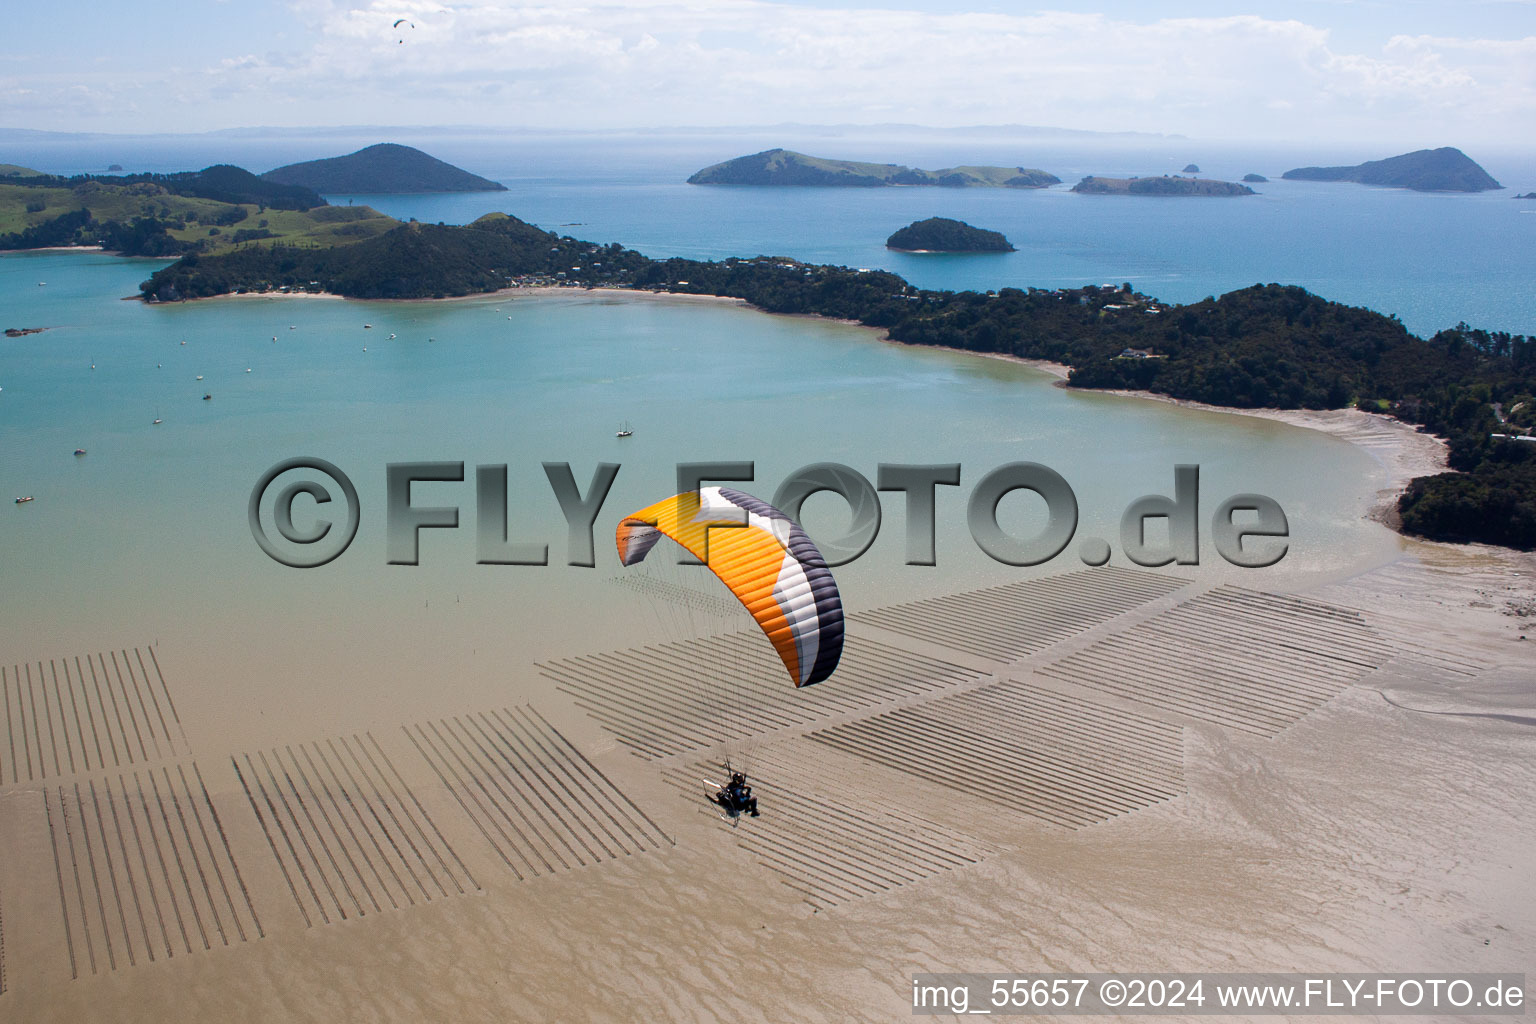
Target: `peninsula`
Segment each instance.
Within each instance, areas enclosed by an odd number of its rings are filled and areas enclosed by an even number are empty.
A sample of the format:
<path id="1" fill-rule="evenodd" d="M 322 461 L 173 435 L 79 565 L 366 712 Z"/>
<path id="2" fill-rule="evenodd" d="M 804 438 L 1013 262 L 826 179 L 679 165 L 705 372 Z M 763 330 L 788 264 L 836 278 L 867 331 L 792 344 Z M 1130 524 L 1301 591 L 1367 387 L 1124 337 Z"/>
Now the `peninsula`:
<path id="1" fill-rule="evenodd" d="M 773 149 L 719 163 L 698 171 L 687 179 L 690 184 L 707 185 L 874 187 L 909 186 L 1039 188 L 1061 183 L 1060 179 L 1042 170 L 1022 167 L 960 166 L 931 171 L 894 164 L 870 163 L 815 157 L 783 149 Z"/>
<path id="2" fill-rule="evenodd" d="M 1434 539 L 1483 542 L 1536 549 L 1536 446 L 1502 439 L 1512 428 L 1535 425 L 1536 339 L 1474 329 L 1461 324 L 1425 340 L 1410 334 L 1395 318 L 1319 298 L 1298 287 L 1259 285 L 1187 305 L 1166 305 L 1125 286 L 952 292 L 919 288 L 890 272 L 811 264 L 784 257 L 656 260 L 615 243 L 602 245 L 548 232 L 506 214 L 491 214 L 463 227 L 410 223 L 352 244 L 316 248 L 275 242 L 186 258 L 156 272 L 140 286 L 146 301 L 169 301 L 247 291 L 326 292 L 360 298 L 426 298 L 483 293 L 518 285 L 598 286 L 740 298 L 768 312 L 821 315 L 883 329 L 894 341 L 1053 361 L 1071 366 L 1070 386 L 1138 390 L 1236 408 L 1364 409 L 1392 415 L 1448 438 L 1455 471 L 1416 479 L 1398 501 L 1403 530 Z M 1127 350 L 1154 351 L 1160 358 L 1119 358 Z"/>
<path id="3" fill-rule="evenodd" d="M 1071 191 L 1086 194 L 1109 194 L 1155 196 L 1238 196 L 1255 194 L 1253 189 L 1241 184 L 1217 180 L 1171 176 L 1119 178 L 1109 178 L 1090 175 L 1074 185 Z"/>
<path id="4" fill-rule="evenodd" d="M 197 171 L 158 174 L 57 176 L 34 171 L 0 178 L 0 251 L 61 246 L 96 246 L 125 255 L 162 257 L 216 252 L 243 245 L 283 242 L 332 247 L 366 239 L 398 226 L 399 222 L 365 206 L 329 206 L 319 194 L 304 186 L 269 181 L 234 165 L 216 165 Z"/>
<path id="5" fill-rule="evenodd" d="M 260 175 L 266 181 L 303 187 L 318 193 L 341 194 L 413 194 L 506 191 L 505 186 L 447 163 L 417 149 L 399 144 L 384 143 L 370 146 L 348 155 L 285 165 Z"/>
<path id="6" fill-rule="evenodd" d="M 1294 168 L 1284 173 L 1283 179 L 1324 182 L 1345 181 L 1377 186 L 1403 188 L 1420 191 L 1476 192 L 1501 189 L 1502 185 L 1494 179 L 1479 165 L 1455 147 L 1444 147 L 1432 150 L 1422 150 L 1352 166 Z"/>
<path id="7" fill-rule="evenodd" d="M 934 217 L 912 223 L 894 233 L 886 240 L 886 247 L 893 250 L 915 252 L 1011 252 L 1016 250 L 1001 232 L 978 228 L 964 222 L 947 218 Z"/>

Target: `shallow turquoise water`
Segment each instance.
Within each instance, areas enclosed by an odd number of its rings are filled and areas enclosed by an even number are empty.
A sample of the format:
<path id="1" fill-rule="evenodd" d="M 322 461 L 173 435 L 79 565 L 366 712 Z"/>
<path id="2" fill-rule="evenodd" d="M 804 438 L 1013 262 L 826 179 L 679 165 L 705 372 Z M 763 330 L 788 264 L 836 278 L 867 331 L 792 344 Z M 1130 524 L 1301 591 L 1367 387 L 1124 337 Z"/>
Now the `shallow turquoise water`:
<path id="1" fill-rule="evenodd" d="M 964 530 L 965 497 L 982 474 L 1010 460 L 1039 461 L 1064 474 L 1083 510 L 1078 536 L 1117 539 L 1119 512 L 1139 494 L 1170 492 L 1176 462 L 1201 464 L 1203 518 L 1229 493 L 1257 490 L 1277 498 L 1291 516 L 1292 552 L 1275 572 L 1221 569 L 1207 539 L 1201 572 L 1228 572 L 1255 586 L 1383 561 L 1400 541 L 1359 514 L 1384 477 L 1368 455 L 1321 435 L 1267 422 L 1054 388 L 1038 372 L 996 360 L 886 345 L 861 328 L 764 314 L 733 305 L 592 294 L 399 303 L 249 297 L 156 307 L 120 300 L 156 264 L 94 254 L 47 253 L 0 258 L 0 298 L 9 324 L 50 327 L 46 333 L 0 342 L 0 553 L 6 569 L 0 616 L 16 656 L 175 637 L 216 657 L 317 658 L 341 678 L 354 666 L 386 663 L 401 649 L 495 650 L 524 664 L 541 654 L 620 646 L 641 637 L 653 619 L 632 613 L 633 594 L 605 582 L 618 571 L 609 540 L 619 516 L 671 492 L 678 461 L 755 460 L 758 482 L 743 486 L 767 497 L 792 469 L 817 461 L 844 462 L 874 480 L 879 462 L 962 462 L 962 487 L 940 489 L 938 568 L 903 566 L 903 502 L 888 494 L 882 537 L 861 561 L 837 570 L 848 604 L 856 608 L 1038 572 L 1075 569 L 1076 544 L 1041 570 L 1010 569 L 984 557 Z M 266 468 L 296 454 L 331 460 L 356 480 L 363 512 L 357 541 L 331 565 L 304 571 L 277 565 L 258 550 L 245 519 L 248 493 Z M 384 465 L 409 460 L 464 460 L 469 481 L 416 485 L 415 503 L 460 507 L 460 529 L 423 532 L 419 567 L 385 565 Z M 623 466 L 597 523 L 597 569 L 564 567 L 565 527 L 539 463 L 567 460 L 583 488 L 599 460 Z M 508 463 L 512 536 L 550 544 L 551 567 L 476 566 L 474 466 Z M 848 513 L 825 495 L 806 504 L 807 527 L 826 536 L 841 533 Z M 1003 521 L 1023 533 L 1038 525 L 1038 509 L 1018 495 L 1004 501 Z M 636 436 L 619 442 L 613 429 L 627 419 Z"/>

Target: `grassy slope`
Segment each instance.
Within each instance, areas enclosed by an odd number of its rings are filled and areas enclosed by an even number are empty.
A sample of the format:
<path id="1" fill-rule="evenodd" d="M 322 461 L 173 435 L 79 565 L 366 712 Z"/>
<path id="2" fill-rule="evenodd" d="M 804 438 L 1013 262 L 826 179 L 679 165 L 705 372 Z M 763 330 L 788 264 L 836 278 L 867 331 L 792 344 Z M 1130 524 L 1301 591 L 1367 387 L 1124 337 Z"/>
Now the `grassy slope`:
<path id="1" fill-rule="evenodd" d="M 780 151 L 772 156 L 766 163 L 767 170 L 776 170 L 788 165 L 797 163 L 833 173 L 845 172 L 859 175 L 886 179 L 902 169 L 899 165 L 864 162 L 815 157 L 790 151 Z"/>
<path id="2" fill-rule="evenodd" d="M 1253 190 L 1244 185 L 1219 180 L 1161 176 L 1152 176 L 1133 178 L 1113 178 L 1091 175 L 1083 179 L 1071 190 L 1083 194 L 1224 196 L 1252 194 Z"/>
<path id="3" fill-rule="evenodd" d="M 185 241 L 208 239 L 211 253 L 231 247 L 236 230 L 257 228 L 266 219 L 268 230 L 281 237 L 249 244 L 269 244 L 273 241 L 327 245 L 342 244 L 376 236 L 396 227 L 400 223 L 368 207 L 320 207 L 307 211 L 273 210 L 259 211 L 256 205 L 242 204 L 248 216 L 238 223 L 221 227 L 219 236 L 207 235 L 215 218 L 232 207 L 217 201 L 166 194 L 145 195 L 130 188 L 104 185 L 84 193 L 68 188 L 38 188 L 0 183 L 0 234 L 17 232 L 72 211 L 88 207 L 96 221 L 130 221 L 136 217 L 163 214 L 188 220 L 187 228 L 170 232 L 172 236 Z M 42 211 L 28 212 L 26 206 L 41 199 L 47 206 Z"/>
<path id="4" fill-rule="evenodd" d="M 966 165 L 930 171 L 893 164 L 875 163 L 817 157 L 786 150 L 774 150 L 767 154 L 762 166 L 764 172 L 771 173 L 797 166 L 815 169 L 830 175 L 849 175 L 889 183 L 910 183 L 896 179 L 914 175 L 926 179 L 926 183 L 936 183 L 941 177 L 957 174 L 969 179 L 968 185 L 1002 187 L 1009 181 L 1019 176 L 1024 169 L 1013 167 Z M 720 167 L 737 161 L 725 161 Z M 753 157 L 738 158 L 749 161 Z"/>
<path id="5" fill-rule="evenodd" d="M 1039 174 L 1038 169 L 1025 169 L 1017 167 L 1009 167 L 978 165 L 964 165 L 941 169 L 931 172 L 937 177 L 956 173 L 968 176 L 995 187 L 1007 187 L 1009 181 L 1021 175 L 1021 172 L 1032 170 Z"/>
<path id="6" fill-rule="evenodd" d="M 344 156 L 289 164 L 264 173 L 261 177 L 273 182 L 306 186 L 319 193 L 342 194 L 380 193 L 405 194 L 490 191 L 506 191 L 505 186 L 440 160 L 412 147 L 384 142 Z"/>

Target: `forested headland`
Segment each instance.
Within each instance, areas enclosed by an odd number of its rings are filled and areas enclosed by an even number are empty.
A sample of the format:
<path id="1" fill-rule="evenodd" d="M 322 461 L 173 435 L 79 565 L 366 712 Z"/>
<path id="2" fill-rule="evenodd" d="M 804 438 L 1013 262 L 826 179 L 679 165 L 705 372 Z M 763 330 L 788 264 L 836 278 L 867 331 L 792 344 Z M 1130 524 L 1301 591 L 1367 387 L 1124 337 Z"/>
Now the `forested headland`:
<path id="1" fill-rule="evenodd" d="M 222 254 L 189 256 L 151 276 L 141 287 L 146 300 L 165 301 L 276 288 L 330 292 L 358 298 L 433 298 L 488 292 L 517 283 L 604 286 L 740 298 L 768 312 L 828 315 L 883 329 L 894 341 L 1057 361 L 1073 367 L 1068 381 L 1074 387 L 1141 390 L 1233 408 L 1359 408 L 1405 420 L 1449 439 L 1453 472 L 1414 480 L 1399 503 L 1404 531 L 1437 539 L 1536 548 L 1536 443 L 1493 438 L 1536 428 L 1536 339 L 1458 325 L 1424 339 L 1411 335 L 1395 317 L 1322 299 L 1300 288 L 1266 283 L 1186 305 L 1166 305 L 1125 286 L 956 292 L 918 289 L 895 274 L 766 257 L 712 261 L 652 259 L 616 244 L 600 245 L 542 230 L 516 218 L 496 213 L 463 227 L 411 223 L 346 246 L 243 245 Z"/>

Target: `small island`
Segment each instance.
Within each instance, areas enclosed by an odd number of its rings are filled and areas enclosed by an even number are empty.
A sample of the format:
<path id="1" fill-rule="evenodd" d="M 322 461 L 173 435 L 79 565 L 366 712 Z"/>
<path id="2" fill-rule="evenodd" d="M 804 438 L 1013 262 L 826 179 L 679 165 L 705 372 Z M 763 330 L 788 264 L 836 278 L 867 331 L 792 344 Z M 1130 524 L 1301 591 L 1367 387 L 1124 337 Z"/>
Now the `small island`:
<path id="1" fill-rule="evenodd" d="M 30 327 L 28 328 L 9 328 L 5 329 L 4 334 L 7 338 L 18 338 L 33 334 L 43 333 L 48 328 L 40 327 Z"/>
<path id="2" fill-rule="evenodd" d="M 911 252 L 1013 252 L 1016 248 L 999 232 L 978 228 L 961 221 L 939 217 L 934 217 L 912 223 L 894 233 L 886 240 L 886 247 L 893 250 Z"/>
<path id="3" fill-rule="evenodd" d="M 1215 180 L 1172 176 L 1119 178 L 1111 178 L 1089 175 L 1072 187 L 1072 192 L 1086 194 L 1105 194 L 1159 196 L 1238 196 L 1255 194 L 1251 188 L 1237 183 Z"/>
<path id="4" fill-rule="evenodd" d="M 1522 194 L 1514 196 L 1515 199 L 1536 199 L 1536 192 L 1529 192 L 1531 193 Z"/>
<path id="5" fill-rule="evenodd" d="M 870 163 L 815 157 L 783 149 L 772 149 L 763 152 L 733 159 L 700 170 L 687 179 L 688 184 L 711 185 L 872 187 L 907 186 L 1039 188 L 1061 183 L 1059 177 L 1034 168 L 967 165 L 931 171 L 894 164 Z"/>
<path id="6" fill-rule="evenodd" d="M 1181 173 L 1199 174 L 1200 170 L 1199 166 L 1193 163 L 1189 163 L 1183 168 Z"/>
<path id="7" fill-rule="evenodd" d="M 1269 179 L 1261 174 L 1253 173 L 1248 173 L 1243 176 L 1242 181 L 1246 183 L 1266 183 Z"/>
<path id="8" fill-rule="evenodd" d="M 812 264 L 773 255 L 705 261 L 674 257 L 658 261 L 616 243 L 603 245 L 549 232 L 505 214 L 489 214 L 465 226 L 404 223 L 381 235 L 342 244 L 285 244 L 275 240 L 193 255 L 157 270 L 139 286 L 145 301 L 161 302 L 248 291 L 324 292 L 357 298 L 428 298 L 485 293 L 516 286 L 606 287 L 741 299 L 771 313 L 815 314 L 880 328 L 893 341 L 1067 363 L 1071 387 L 1143 391 L 1235 408 L 1374 408 L 1447 437 L 1456 471 L 1418 477 L 1397 503 L 1403 530 L 1416 535 L 1536 549 L 1536 518 L 1521 511 L 1536 507 L 1536 462 L 1501 436 L 1530 425 L 1532 339 L 1458 325 L 1425 340 L 1410 334 L 1396 318 L 1316 297 L 1294 286 L 1258 285 L 1184 305 L 1164 304 L 1125 285 L 1053 289 L 1004 287 L 988 292 L 921 289 L 888 271 Z M 1492 404 L 1492 395 L 1512 396 L 1507 409 Z"/>
<path id="9" fill-rule="evenodd" d="M 347 155 L 286 165 L 261 174 L 264 180 L 281 184 L 302 186 L 318 193 L 343 194 L 416 194 L 506 191 L 505 186 L 444 162 L 412 147 L 383 142 Z"/>
<path id="10" fill-rule="evenodd" d="M 1366 162 L 1355 166 L 1303 167 L 1286 171 L 1282 177 L 1288 180 L 1319 181 L 1325 182 L 1344 181 L 1422 191 L 1476 192 L 1502 189 L 1502 185 L 1490 176 L 1481 166 L 1453 146 L 1430 150 L 1421 150 L 1381 160 Z"/>

